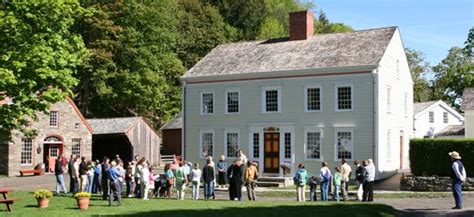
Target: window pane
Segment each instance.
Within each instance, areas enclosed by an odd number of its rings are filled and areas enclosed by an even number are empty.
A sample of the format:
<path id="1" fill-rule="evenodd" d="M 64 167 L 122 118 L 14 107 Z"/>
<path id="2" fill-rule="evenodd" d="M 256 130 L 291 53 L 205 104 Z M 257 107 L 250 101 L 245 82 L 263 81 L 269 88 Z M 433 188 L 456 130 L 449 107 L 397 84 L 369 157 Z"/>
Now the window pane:
<path id="1" fill-rule="evenodd" d="M 284 146 L 284 158 L 289 159 L 291 158 L 291 133 L 285 133 L 285 138 L 284 136 L 285 141 Z"/>
<path id="2" fill-rule="evenodd" d="M 213 93 L 205 93 L 203 94 L 202 95 L 202 107 L 203 105 L 202 112 L 204 114 L 212 114 L 213 112 Z"/>
<path id="3" fill-rule="evenodd" d="M 238 144 L 238 133 L 227 133 L 227 142 L 226 140 L 227 148 L 227 157 L 237 157 L 237 150 L 239 149 Z"/>
<path id="4" fill-rule="evenodd" d="M 57 126 L 58 124 L 58 112 L 56 111 L 51 111 L 50 114 L 50 126 Z"/>
<path id="5" fill-rule="evenodd" d="M 206 157 L 214 155 L 213 154 L 213 134 L 211 133 L 203 133 L 202 136 L 202 157 Z"/>
<path id="6" fill-rule="evenodd" d="M 318 132 L 308 132 L 306 136 L 307 136 L 306 147 L 307 158 L 310 159 L 320 159 L 320 133 Z"/>
<path id="7" fill-rule="evenodd" d="M 80 156 L 81 154 L 81 139 L 72 139 L 72 155 Z"/>
<path id="8" fill-rule="evenodd" d="M 434 112 L 429 112 L 429 121 L 430 123 L 434 123 Z"/>
<path id="9" fill-rule="evenodd" d="M 351 89 L 351 87 L 350 86 L 346 87 L 338 87 L 337 89 L 338 109 L 341 110 L 348 110 L 352 109 Z"/>
<path id="10" fill-rule="evenodd" d="M 267 90 L 265 95 L 266 109 L 267 112 L 277 112 L 278 110 L 278 90 Z"/>
<path id="11" fill-rule="evenodd" d="M 21 161 L 21 164 L 32 164 L 32 141 L 31 139 L 23 138 L 22 141 Z"/>
<path id="12" fill-rule="evenodd" d="M 230 113 L 238 113 L 239 111 L 239 92 L 228 92 L 227 95 L 227 112 Z"/>
<path id="13" fill-rule="evenodd" d="M 351 159 L 352 157 L 352 137 L 351 132 L 337 132 L 337 151 L 338 149 L 337 158 L 340 159 Z"/>
<path id="14" fill-rule="evenodd" d="M 260 142 L 259 138 L 259 134 L 258 133 L 254 133 L 253 136 L 253 157 L 255 158 L 259 158 L 260 143 L 258 142 Z"/>
<path id="15" fill-rule="evenodd" d="M 447 112 L 443 112 L 443 123 L 448 123 L 448 113 Z"/>
<path id="16" fill-rule="evenodd" d="M 307 110 L 310 111 L 320 110 L 321 106 L 320 97 L 320 88 L 308 88 L 307 91 Z"/>

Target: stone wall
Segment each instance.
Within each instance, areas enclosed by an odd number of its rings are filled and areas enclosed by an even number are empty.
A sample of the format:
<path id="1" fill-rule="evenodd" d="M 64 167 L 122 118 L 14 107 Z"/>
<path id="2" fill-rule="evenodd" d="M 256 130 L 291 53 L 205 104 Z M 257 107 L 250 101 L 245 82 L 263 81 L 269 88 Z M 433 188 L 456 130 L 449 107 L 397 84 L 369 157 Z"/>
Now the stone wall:
<path id="1" fill-rule="evenodd" d="M 22 145 L 21 140 L 23 136 L 20 132 L 13 132 L 12 137 L 12 141 L 8 145 L 8 151 L 0 151 L 0 159 L 4 159 L 8 162 L 6 170 L 1 173 L 10 176 L 19 175 L 19 170 L 31 170 L 38 164 L 44 163 L 45 150 L 44 143 L 45 137 L 54 136 L 62 140 L 63 150 L 62 154 L 68 158 L 71 154 L 72 144 L 72 139 L 81 139 L 81 156 L 85 156 L 87 159 L 91 159 L 92 155 L 92 135 L 86 125 L 81 118 L 72 102 L 69 99 L 62 102 L 57 103 L 51 106 L 50 111 L 58 111 L 58 127 L 51 127 L 49 124 L 49 115 L 41 113 L 38 114 L 38 120 L 31 127 L 37 130 L 37 136 L 31 140 L 33 144 L 32 163 L 27 165 L 21 164 L 21 153 Z"/>
<path id="2" fill-rule="evenodd" d="M 400 186 L 401 190 L 412 191 L 451 191 L 452 181 L 450 177 L 442 177 L 432 176 L 428 177 L 408 175 L 408 176 L 401 176 Z M 463 185 L 463 190 L 468 191 L 474 191 L 474 178 L 470 177 Z"/>

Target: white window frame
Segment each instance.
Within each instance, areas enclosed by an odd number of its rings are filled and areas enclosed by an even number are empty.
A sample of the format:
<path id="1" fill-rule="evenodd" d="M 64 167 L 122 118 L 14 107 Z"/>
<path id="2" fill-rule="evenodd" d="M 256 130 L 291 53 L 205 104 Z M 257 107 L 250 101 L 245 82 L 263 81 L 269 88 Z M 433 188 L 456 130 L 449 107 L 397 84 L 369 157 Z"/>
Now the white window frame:
<path id="1" fill-rule="evenodd" d="M 391 129 L 387 129 L 387 135 L 386 133 L 387 138 L 386 139 L 387 143 L 386 152 L 386 160 L 389 161 L 392 159 L 392 144 L 393 146 L 392 141 L 392 131 Z"/>
<path id="2" fill-rule="evenodd" d="M 268 87 L 263 87 L 261 93 L 261 112 L 264 113 L 281 113 L 281 107 L 282 103 L 281 98 L 281 86 L 266 86 Z M 277 90 L 278 92 L 278 111 L 266 111 L 266 91 L 268 91 L 269 90 Z"/>
<path id="3" fill-rule="evenodd" d="M 322 98 L 322 89 L 321 85 L 306 85 L 304 88 L 304 111 L 307 112 L 322 112 L 323 101 Z M 319 88 L 319 96 L 320 106 L 319 110 L 308 110 L 308 89 L 312 89 L 314 88 Z"/>
<path id="4" fill-rule="evenodd" d="M 435 123 L 435 115 L 434 111 L 429 111 L 428 114 L 429 123 Z M 432 115 L 432 119 L 431 117 Z"/>
<path id="5" fill-rule="evenodd" d="M 391 92 L 392 89 L 390 85 L 387 85 L 387 113 L 391 113 L 391 106 L 392 108 L 391 101 L 392 99 L 391 98 L 392 92 L 391 94 L 392 90 Z"/>
<path id="6" fill-rule="evenodd" d="M 34 161 L 34 140 L 29 138 L 21 138 L 21 142 L 20 157 L 20 165 L 33 165 Z M 28 163 L 22 163 L 22 158 L 21 158 L 23 154 L 24 146 L 23 148 L 24 144 L 23 140 L 30 140 L 31 142 L 31 150 L 29 154 L 30 160 L 32 162 Z"/>
<path id="7" fill-rule="evenodd" d="M 335 98 L 334 96 L 335 102 L 335 111 L 338 112 L 349 112 L 354 110 L 354 101 L 355 103 L 354 96 L 354 88 L 352 83 L 340 83 L 335 85 Z M 341 87 L 350 87 L 351 89 L 351 109 L 339 109 L 338 106 L 338 88 Z"/>
<path id="8" fill-rule="evenodd" d="M 49 117 L 49 127 L 56 128 L 59 126 L 59 111 L 53 110 L 51 112 L 50 110 Z M 56 114 L 55 117 L 56 118 L 55 123 L 57 125 L 51 125 L 52 121 L 51 115 L 53 114 L 54 113 Z"/>
<path id="9" fill-rule="evenodd" d="M 248 157 L 250 157 L 250 159 L 257 159 L 261 158 L 260 149 L 261 151 L 262 143 L 262 139 L 263 133 L 257 132 L 250 132 L 249 135 L 249 153 Z M 257 134 L 258 136 L 258 150 L 255 150 L 254 143 L 254 134 Z M 255 157 L 254 152 L 257 151 L 258 153 L 258 157 Z"/>
<path id="10" fill-rule="evenodd" d="M 203 115 L 214 115 L 215 111 L 216 111 L 215 102 L 215 95 L 214 91 L 207 91 L 205 92 L 201 92 L 200 95 L 200 114 Z M 203 108 L 204 104 L 203 99 L 203 95 L 206 94 L 212 94 L 213 100 L 213 105 L 212 103 L 213 108 L 213 112 L 211 113 L 204 113 Z"/>
<path id="11" fill-rule="evenodd" d="M 307 161 L 321 161 L 323 158 L 322 152 L 323 148 L 323 130 L 319 127 L 306 127 L 304 130 L 304 160 Z M 316 132 L 320 133 L 320 157 L 318 158 L 308 158 L 307 155 L 307 146 L 308 142 L 307 134 L 311 132 Z"/>
<path id="12" fill-rule="evenodd" d="M 230 115 L 236 114 L 240 114 L 241 108 L 241 97 L 240 90 L 236 89 L 230 89 L 225 91 L 225 114 Z M 238 94 L 238 112 L 229 112 L 228 109 L 228 94 L 230 93 L 234 93 L 237 92 Z"/>
<path id="13" fill-rule="evenodd" d="M 342 160 L 338 158 L 338 151 L 337 142 L 338 132 L 350 132 L 351 134 L 351 159 L 347 159 L 346 157 L 346 160 L 351 160 L 356 159 L 354 155 L 354 129 L 352 128 L 337 128 L 335 129 L 334 140 L 334 157 L 335 161 L 337 161 Z"/>
<path id="14" fill-rule="evenodd" d="M 199 158 L 202 159 L 207 159 L 207 157 L 205 157 L 202 155 L 203 147 L 203 134 L 208 133 L 212 134 L 212 148 L 213 152 L 212 155 L 208 155 L 213 157 L 215 152 L 215 131 L 213 130 L 201 130 L 199 136 Z"/>
<path id="15" fill-rule="evenodd" d="M 447 112 L 443 112 L 443 123 L 447 124 L 448 122 L 449 124 L 449 113 Z"/>
<path id="16" fill-rule="evenodd" d="M 240 150 L 241 148 L 240 129 L 226 129 L 224 132 L 224 157 L 225 155 L 227 159 L 235 159 L 238 157 L 229 157 L 228 155 L 227 138 L 229 133 L 236 133 L 237 135 L 237 149 L 235 150 Z M 253 152 L 252 155 L 253 157 Z"/>

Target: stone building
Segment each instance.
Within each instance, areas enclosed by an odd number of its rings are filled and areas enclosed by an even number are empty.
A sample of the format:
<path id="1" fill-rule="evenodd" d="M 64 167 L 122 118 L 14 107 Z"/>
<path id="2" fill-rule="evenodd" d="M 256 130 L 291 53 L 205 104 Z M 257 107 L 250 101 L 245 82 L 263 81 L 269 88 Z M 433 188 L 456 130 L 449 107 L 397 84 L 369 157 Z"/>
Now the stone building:
<path id="1" fill-rule="evenodd" d="M 70 154 L 82 156 L 90 159 L 92 155 L 92 129 L 83 116 L 75 104 L 69 97 L 65 101 L 56 103 L 50 107 L 49 114 L 42 113 L 38 114 L 38 120 L 30 126 L 38 132 L 34 138 L 27 138 L 21 133 L 17 131 L 12 132 L 12 139 L 9 143 L 5 138 L 0 138 L 0 141 L 5 141 L 0 144 L 0 174 L 10 176 L 19 175 L 19 171 L 32 169 L 38 164 L 45 164 L 45 171 L 53 172 L 56 157 L 61 154 L 69 159 Z"/>

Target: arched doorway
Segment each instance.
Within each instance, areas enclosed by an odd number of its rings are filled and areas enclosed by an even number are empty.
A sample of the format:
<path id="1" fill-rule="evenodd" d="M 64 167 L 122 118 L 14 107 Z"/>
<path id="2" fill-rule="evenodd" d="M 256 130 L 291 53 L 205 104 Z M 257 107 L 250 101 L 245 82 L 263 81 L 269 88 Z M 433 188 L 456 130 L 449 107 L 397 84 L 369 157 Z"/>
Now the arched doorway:
<path id="1" fill-rule="evenodd" d="M 56 158 L 63 153 L 63 141 L 60 137 L 54 136 L 49 136 L 44 139 L 43 145 L 44 143 L 43 161 L 45 164 L 45 171 L 50 172 L 54 172 Z"/>

